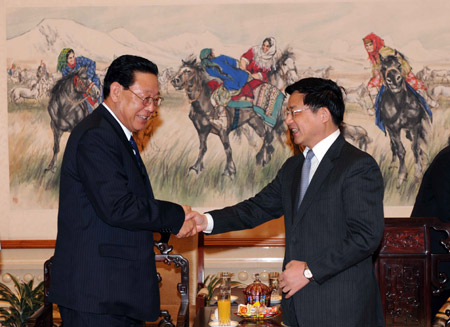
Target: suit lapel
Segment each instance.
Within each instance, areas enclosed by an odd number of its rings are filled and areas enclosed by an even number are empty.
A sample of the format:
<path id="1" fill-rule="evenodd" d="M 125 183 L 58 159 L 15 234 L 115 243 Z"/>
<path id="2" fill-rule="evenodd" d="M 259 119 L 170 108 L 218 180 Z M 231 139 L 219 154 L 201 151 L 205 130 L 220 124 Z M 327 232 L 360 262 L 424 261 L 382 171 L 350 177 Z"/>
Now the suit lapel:
<path id="1" fill-rule="evenodd" d="M 110 113 L 103 105 L 101 105 L 94 111 L 99 111 L 102 115 L 110 124 L 113 130 L 124 145 L 130 155 L 134 157 L 134 154 L 131 146 L 125 135 L 124 130 L 123 132 L 122 128 L 116 120 Z M 138 165 L 137 161 L 135 158 L 136 164 L 137 165 Z"/>
<path id="2" fill-rule="evenodd" d="M 300 190 L 300 186 L 301 174 L 302 168 L 305 161 L 305 158 L 303 154 L 299 154 L 299 162 L 293 174 L 293 179 L 291 192 L 292 196 L 291 202 L 292 204 L 292 213 L 296 213 L 298 206 L 298 202 Z"/>
<path id="3" fill-rule="evenodd" d="M 339 157 L 342 147 L 345 143 L 344 139 L 341 134 L 331 146 L 320 163 L 307 189 L 302 202 L 298 211 L 293 217 L 293 229 L 297 226 L 299 222 L 304 216 L 308 209 L 317 197 L 323 183 L 330 173 L 334 167 L 334 160 Z M 296 193 L 297 197 L 295 201 L 295 205 L 297 205 L 298 197 L 298 190 Z M 298 179 L 297 188 L 299 188 L 300 179 Z M 294 207 L 294 213 L 296 207 Z M 301 172 L 301 166 L 300 169 Z"/>
<path id="4" fill-rule="evenodd" d="M 149 196 L 154 197 L 150 181 L 145 167 L 140 167 L 134 154 L 133 150 L 129 141 L 126 137 L 124 132 L 123 132 L 122 128 L 116 120 L 104 106 L 100 105 L 95 111 L 99 110 L 100 114 L 109 122 L 113 130 L 117 135 L 129 154 L 133 159 L 135 163 L 136 167 L 142 176 L 143 176 L 144 182 L 147 185 Z"/>

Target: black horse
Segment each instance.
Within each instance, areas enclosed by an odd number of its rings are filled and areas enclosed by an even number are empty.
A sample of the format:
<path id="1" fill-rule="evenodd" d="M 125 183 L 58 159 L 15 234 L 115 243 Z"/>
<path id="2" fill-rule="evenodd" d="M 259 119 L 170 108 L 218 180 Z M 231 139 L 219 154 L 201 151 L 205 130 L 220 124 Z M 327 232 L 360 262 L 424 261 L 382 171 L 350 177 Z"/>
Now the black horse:
<path id="1" fill-rule="evenodd" d="M 207 139 L 210 133 L 218 135 L 223 145 L 226 156 L 226 164 L 223 175 L 233 178 L 236 173 L 236 168 L 232 156 L 232 151 L 229 139 L 229 133 L 236 128 L 247 124 L 253 128 L 257 135 L 263 139 L 263 144 L 256 156 L 257 164 L 264 166 L 271 160 L 271 156 L 274 150 L 272 143 L 274 137 L 273 133 L 283 124 L 282 110 L 279 110 L 274 127 L 271 127 L 264 123 L 263 119 L 250 108 L 245 110 L 228 107 L 226 111 L 227 115 L 227 124 L 224 128 L 211 123 L 214 109 L 210 99 L 212 92 L 208 84 L 207 75 L 203 68 L 196 61 L 196 59 L 190 59 L 186 61 L 182 60 L 182 65 L 177 73 L 171 82 L 175 89 L 180 90 L 185 90 L 191 105 L 189 116 L 193 123 L 198 133 L 200 144 L 198 157 L 195 163 L 189 168 L 197 173 L 201 172 L 204 167 L 203 162 L 203 158 L 207 150 Z"/>
<path id="2" fill-rule="evenodd" d="M 407 179 L 407 171 L 405 165 L 405 154 L 406 152 L 401 140 L 401 130 L 406 130 L 406 136 L 412 143 L 412 148 L 415 160 L 415 175 L 416 179 L 421 179 L 426 157 L 423 147 L 426 143 L 427 134 L 425 124 L 431 123 L 431 113 L 427 107 L 425 101 L 405 80 L 401 71 L 401 64 L 396 55 L 389 55 L 384 58 L 380 55 L 381 69 L 381 74 L 383 77 L 385 86 L 378 96 L 377 102 L 379 110 L 378 125 L 385 126 L 390 138 L 393 163 L 397 157 L 399 160 L 399 169 L 397 183 L 397 189 Z"/>
<path id="3" fill-rule="evenodd" d="M 48 111 L 51 118 L 51 128 L 53 132 L 54 139 L 53 152 L 53 156 L 48 166 L 45 171 L 55 171 L 55 164 L 60 148 L 60 138 L 64 132 L 69 132 L 85 117 L 89 114 L 87 101 L 87 97 L 90 96 L 95 100 L 100 96 L 100 91 L 86 74 L 87 67 L 83 67 L 59 79 L 51 91 L 51 95 L 48 107 Z"/>

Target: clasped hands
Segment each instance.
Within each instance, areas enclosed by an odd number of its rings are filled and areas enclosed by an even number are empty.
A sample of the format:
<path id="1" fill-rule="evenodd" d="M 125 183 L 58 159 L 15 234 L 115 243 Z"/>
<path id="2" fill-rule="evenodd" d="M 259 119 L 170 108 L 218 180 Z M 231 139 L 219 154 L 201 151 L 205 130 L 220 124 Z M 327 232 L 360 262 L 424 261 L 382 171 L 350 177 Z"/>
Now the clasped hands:
<path id="1" fill-rule="evenodd" d="M 308 284 L 311 281 L 304 276 L 304 272 L 306 265 L 305 261 L 291 260 L 285 267 L 279 278 L 280 286 L 285 295 L 286 298 L 289 298 Z M 208 226 L 208 221 L 205 215 L 195 211 L 192 211 L 189 206 L 182 206 L 185 210 L 185 222 L 177 237 L 189 237 L 195 235 L 196 233 L 204 231 Z"/>
<path id="2" fill-rule="evenodd" d="M 192 211 L 192 208 L 188 205 L 182 205 L 185 215 L 185 221 L 176 237 L 179 238 L 190 237 L 195 235 L 199 232 L 204 231 L 207 227 L 207 220 L 206 216 L 195 211 Z"/>

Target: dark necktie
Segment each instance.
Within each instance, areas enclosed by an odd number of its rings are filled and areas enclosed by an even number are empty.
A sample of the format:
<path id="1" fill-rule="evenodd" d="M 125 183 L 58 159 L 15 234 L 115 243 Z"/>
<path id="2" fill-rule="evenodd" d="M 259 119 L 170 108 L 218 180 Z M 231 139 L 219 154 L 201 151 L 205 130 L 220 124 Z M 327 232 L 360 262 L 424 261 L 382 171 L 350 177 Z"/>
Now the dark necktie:
<path id="1" fill-rule="evenodd" d="M 137 160 L 140 170 L 141 173 L 145 183 L 147 184 L 149 192 L 149 193 L 153 198 L 153 193 L 148 175 L 146 169 L 146 168 L 140 155 L 139 152 L 137 145 L 132 136 L 129 141 L 134 151 L 135 156 Z"/>
<path id="2" fill-rule="evenodd" d="M 131 136 L 130 140 L 129 140 L 132 147 L 134 151 L 135 156 L 137 160 L 139 166 L 142 170 L 144 168 L 145 170 L 145 166 L 139 153 L 139 151 L 136 143 L 133 137 Z"/>
<path id="3" fill-rule="evenodd" d="M 303 164 L 301 175 L 300 192 L 298 204 L 298 208 L 297 209 L 299 208 L 307 189 L 309 184 L 309 179 L 311 167 L 311 160 L 314 156 L 313 150 L 309 150 L 306 156 L 305 160 Z"/>

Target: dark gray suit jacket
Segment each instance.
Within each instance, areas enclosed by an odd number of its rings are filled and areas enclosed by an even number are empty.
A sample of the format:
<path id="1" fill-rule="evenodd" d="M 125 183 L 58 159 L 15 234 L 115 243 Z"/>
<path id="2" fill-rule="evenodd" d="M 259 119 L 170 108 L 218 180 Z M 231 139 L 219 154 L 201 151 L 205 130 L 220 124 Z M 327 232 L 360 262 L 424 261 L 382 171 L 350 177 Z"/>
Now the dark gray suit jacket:
<path id="1" fill-rule="evenodd" d="M 282 167 L 273 181 L 254 197 L 234 206 L 210 212 L 214 220 L 213 233 L 221 233 L 233 230 L 252 228 L 267 221 L 284 215 L 285 223 L 286 245 L 283 269 L 290 260 L 307 261 L 315 279 L 289 299 L 283 299 L 283 319 L 288 325 L 296 319 L 301 327 L 330 326 L 354 327 L 385 326 L 379 290 L 372 264 L 372 255 L 379 245 L 383 234 L 384 225 L 383 204 L 384 184 L 378 165 L 372 157 L 349 144 L 340 135 L 327 152 L 316 171 L 306 192 L 298 212 L 296 212 L 302 165 L 305 157 L 300 155 L 289 158 Z M 291 307 L 296 307 L 293 313 Z"/>
<path id="2" fill-rule="evenodd" d="M 122 315 L 145 321 L 152 321 L 158 318 L 160 307 L 158 282 L 157 282 L 153 244 L 153 231 L 163 231 L 177 233 L 184 222 L 184 211 L 180 205 L 155 199 L 145 169 L 140 169 L 129 142 L 119 124 L 104 106 L 100 106 L 74 128 L 67 143 L 61 169 L 60 192 L 58 219 L 58 232 L 53 264 L 50 291 L 50 301 L 75 310 L 94 313 Z"/>
<path id="3" fill-rule="evenodd" d="M 421 185 L 417 195 L 411 217 L 438 217 L 441 221 L 450 222 L 450 146 L 447 146 L 438 153 L 425 173 L 424 173 Z"/>

